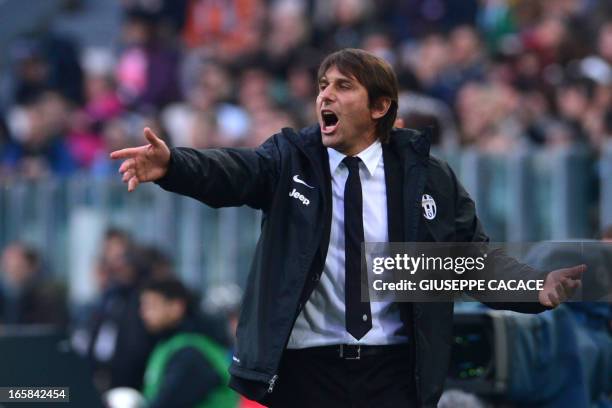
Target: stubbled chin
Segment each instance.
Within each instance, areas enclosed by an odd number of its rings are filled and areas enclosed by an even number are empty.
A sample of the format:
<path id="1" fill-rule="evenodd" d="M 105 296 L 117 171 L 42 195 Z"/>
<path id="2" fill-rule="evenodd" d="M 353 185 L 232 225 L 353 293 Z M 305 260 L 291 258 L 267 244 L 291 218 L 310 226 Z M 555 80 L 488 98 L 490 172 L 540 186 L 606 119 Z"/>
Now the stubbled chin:
<path id="1" fill-rule="evenodd" d="M 335 147 L 339 145 L 339 140 L 338 136 L 336 132 L 332 133 L 334 134 L 326 134 L 322 133 L 322 144 L 326 147 Z"/>

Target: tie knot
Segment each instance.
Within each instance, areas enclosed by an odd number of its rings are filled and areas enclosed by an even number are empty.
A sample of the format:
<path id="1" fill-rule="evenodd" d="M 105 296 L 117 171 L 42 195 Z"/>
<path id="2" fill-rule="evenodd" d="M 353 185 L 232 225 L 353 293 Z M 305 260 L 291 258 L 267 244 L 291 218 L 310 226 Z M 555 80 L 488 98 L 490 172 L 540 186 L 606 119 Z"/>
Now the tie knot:
<path id="1" fill-rule="evenodd" d="M 359 167 L 358 167 L 361 160 L 359 157 L 355 156 L 346 156 L 343 160 L 344 163 L 347 167 L 350 173 L 351 173 L 356 170 L 358 171 Z"/>

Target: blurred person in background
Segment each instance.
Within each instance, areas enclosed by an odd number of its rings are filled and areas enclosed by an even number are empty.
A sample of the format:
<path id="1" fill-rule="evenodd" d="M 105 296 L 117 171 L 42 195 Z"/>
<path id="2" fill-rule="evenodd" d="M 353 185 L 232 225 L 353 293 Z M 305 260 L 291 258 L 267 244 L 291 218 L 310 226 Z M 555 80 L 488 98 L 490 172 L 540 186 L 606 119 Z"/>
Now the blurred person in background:
<path id="1" fill-rule="evenodd" d="M 119 95 L 123 104 L 132 107 L 141 109 L 160 108 L 178 99 L 179 95 L 179 90 L 177 85 L 179 52 L 176 44 L 164 41 L 160 36 L 156 15 L 136 9 L 130 11 L 126 14 L 122 29 L 122 47 L 117 60 L 116 74 Z"/>
<path id="2" fill-rule="evenodd" d="M 512 149 L 523 136 L 523 129 L 518 119 L 519 100 L 515 89 L 503 83 L 488 83 L 470 82 L 462 87 L 457 98 L 457 108 L 464 144 L 472 144 L 482 151 L 499 153 Z"/>
<path id="3" fill-rule="evenodd" d="M 166 278 L 162 280 L 154 280 L 144 286 L 140 296 L 140 312 L 147 330 L 156 337 L 156 345 L 148 360 L 144 378 L 143 393 L 148 403 L 147 407 L 156 408 L 196 407 L 201 408 L 235 408 L 239 397 L 228 387 L 229 377 L 227 370 L 230 360 L 228 351 L 211 339 L 203 329 L 198 320 L 193 299 L 186 287 L 179 280 Z"/>
<path id="4" fill-rule="evenodd" d="M 120 0 L 121 5 L 125 13 L 129 13 L 133 11 L 138 11 L 147 13 L 155 17 L 164 38 L 169 37 L 176 37 L 181 32 L 185 25 L 188 0 Z"/>
<path id="5" fill-rule="evenodd" d="M 106 152 L 116 146 L 131 146 L 130 130 L 127 117 L 118 117 L 107 121 L 102 122 L 100 132 L 103 149 L 97 151 L 93 158 L 90 167 L 91 174 L 97 177 L 107 177 L 117 170 L 116 165 L 107 159 Z"/>
<path id="6" fill-rule="evenodd" d="M 4 248 L 1 255 L 0 274 L 0 325 L 10 325 L 41 324 L 54 325 L 63 330 L 67 323 L 68 316 L 65 289 L 52 282 L 44 276 L 40 254 L 33 247 L 21 242 L 13 242 Z"/>
<path id="7" fill-rule="evenodd" d="M 72 103 L 79 104 L 83 102 L 83 73 L 78 57 L 77 43 L 72 39 L 54 33 L 44 32 L 36 36 L 28 36 L 18 39 L 10 48 L 14 70 L 12 74 L 13 82 L 11 96 L 12 102 L 19 105 L 28 104 L 42 92 L 49 90 L 54 90 Z"/>
<path id="8" fill-rule="evenodd" d="M 120 98 L 117 87 L 117 81 L 113 70 L 116 64 L 116 60 L 111 51 L 102 47 L 91 47 L 84 50 L 82 60 L 83 67 L 85 75 L 84 84 L 85 103 L 83 107 L 90 121 L 98 127 L 100 123 L 114 118 L 123 113 L 125 109 Z"/>
<path id="9" fill-rule="evenodd" d="M 571 139 L 565 142 L 565 144 L 571 144 L 576 142 L 580 142 L 584 143 L 588 142 L 585 125 L 594 97 L 595 87 L 595 83 L 587 78 L 580 77 L 576 78 L 569 77 L 556 88 L 556 104 L 559 117 L 563 124 L 571 129 Z M 552 139 L 551 144 L 556 143 Z"/>
<path id="10" fill-rule="evenodd" d="M 441 101 L 423 94 L 414 92 L 403 92 L 399 94 L 398 119 L 394 127 L 407 127 L 420 130 L 424 130 L 428 128 L 432 128 L 432 145 L 444 148 L 453 148 L 458 146 L 459 142 L 459 135 L 456 125 L 453 113 L 449 107 Z"/>
<path id="11" fill-rule="evenodd" d="M 466 0 L 459 2 L 452 0 L 409 0 L 400 2 L 392 0 L 387 1 L 376 0 L 376 4 L 382 11 L 383 20 L 390 25 L 394 38 L 401 41 L 410 41 L 421 38 L 431 32 L 448 32 L 458 26 L 468 24 L 474 25 L 479 4 L 478 0 Z"/>
<path id="12" fill-rule="evenodd" d="M 484 80 L 487 67 L 487 61 L 478 32 L 472 26 L 460 26 L 453 29 L 449 34 L 447 40 L 447 59 L 445 63 L 446 67 L 442 69 L 435 81 L 428 88 L 428 92 L 435 97 L 449 104 L 453 104 L 457 93 L 461 86 L 466 83 Z"/>
<path id="13" fill-rule="evenodd" d="M 252 54 L 260 48 L 262 42 L 263 24 L 266 11 L 264 0 L 188 0 L 187 9 L 187 19 L 182 34 L 185 44 L 190 48 L 205 48 L 215 57 L 222 61 L 229 62 L 237 61 L 241 57 Z"/>
<path id="14" fill-rule="evenodd" d="M 309 21 L 306 17 L 307 5 L 304 1 L 294 0 L 273 1 L 269 9 L 266 23 L 269 28 L 261 58 L 265 60 L 265 64 L 268 71 L 277 78 L 287 78 L 290 67 L 297 61 L 312 52 L 307 43 L 308 37 L 310 30 Z"/>
<path id="15" fill-rule="evenodd" d="M 287 107 L 295 118 L 298 124 L 304 126 L 309 123 L 312 123 L 316 118 L 316 111 L 310 102 L 315 97 L 316 85 L 316 70 L 311 61 L 304 61 L 296 63 L 290 66 L 287 79 L 288 97 Z"/>
<path id="16" fill-rule="evenodd" d="M 374 3 L 370 0 L 341 0 L 323 1 L 319 0 L 314 2 L 315 4 L 313 14 L 313 42 L 316 48 L 324 52 L 350 47 L 358 47 L 362 42 L 367 33 L 369 17 L 375 14 Z"/>
<path id="17" fill-rule="evenodd" d="M 113 71 L 115 60 L 111 52 L 101 47 L 92 47 L 84 50 L 82 60 L 84 75 L 84 104 L 75 108 L 71 113 L 70 128 L 67 138 L 67 143 L 80 169 L 89 171 L 99 157 L 103 156 L 107 141 L 102 134 L 107 123 L 119 117 L 124 113 L 125 109 L 119 97 Z"/>
<path id="18" fill-rule="evenodd" d="M 197 51 L 194 51 L 187 55 L 183 63 L 182 71 L 183 75 L 181 87 L 185 100 L 167 106 L 161 113 L 162 124 L 168 131 L 170 139 L 174 145 L 197 147 L 232 146 L 239 145 L 247 135 L 250 122 L 250 118 L 243 106 L 239 106 L 234 99 L 235 88 L 233 84 L 233 76 L 229 69 L 218 61 Z"/>
<path id="19" fill-rule="evenodd" d="M 405 62 L 414 73 L 416 82 L 418 83 L 418 87 L 426 94 L 430 94 L 429 89 L 434 87 L 443 73 L 450 65 L 449 52 L 449 45 L 445 37 L 439 33 L 432 33 L 423 37 L 419 42 L 408 47 L 408 51 L 404 53 Z"/>
<path id="20" fill-rule="evenodd" d="M 287 123 L 294 123 L 290 113 L 281 108 L 279 101 L 274 92 L 274 79 L 266 70 L 263 65 L 254 65 L 242 70 L 238 92 L 238 96 L 240 103 L 244 107 L 250 118 L 248 137 L 241 141 L 239 146 L 250 147 L 258 146 L 262 142 L 269 137 L 270 132 Z"/>
<path id="21" fill-rule="evenodd" d="M 169 279 L 175 275 L 174 264 L 172 258 L 166 252 L 154 245 L 140 245 L 139 252 L 139 256 L 144 264 L 143 268 L 148 271 L 149 280 L 158 280 Z"/>
<path id="22" fill-rule="evenodd" d="M 86 323 L 85 327 L 77 328 L 73 336 L 74 347 L 90 361 L 96 386 L 101 391 L 122 386 L 140 390 L 146 361 L 153 345 L 153 340 L 146 331 L 139 314 L 139 287 L 150 272 L 142 267 L 142 263 L 137 257 L 138 251 L 130 235 L 121 229 L 110 228 L 106 231 L 99 260 L 95 271 L 100 294 Z"/>
<path id="23" fill-rule="evenodd" d="M 133 146 L 137 143 L 135 135 L 140 126 L 145 125 L 150 126 L 160 132 L 161 137 L 166 138 L 165 130 L 162 126 L 159 118 L 154 112 L 146 113 L 127 112 L 115 118 L 101 123 L 103 123 L 101 131 L 101 140 L 103 148 L 96 151 L 89 168 L 90 173 L 95 177 L 102 178 L 106 178 L 117 172 L 118 168 L 117 164 L 108 158 L 108 152 L 119 146 L 123 148 Z"/>
<path id="24" fill-rule="evenodd" d="M 15 108 L 9 113 L 8 124 L 10 130 L 11 140 L 0 154 L 0 165 L 5 175 L 18 176 L 34 179 L 38 179 L 52 175 L 65 177 L 74 173 L 77 168 L 77 163 L 65 139 L 68 132 L 71 108 L 67 100 L 59 92 L 49 90 L 40 93 L 29 103 Z"/>

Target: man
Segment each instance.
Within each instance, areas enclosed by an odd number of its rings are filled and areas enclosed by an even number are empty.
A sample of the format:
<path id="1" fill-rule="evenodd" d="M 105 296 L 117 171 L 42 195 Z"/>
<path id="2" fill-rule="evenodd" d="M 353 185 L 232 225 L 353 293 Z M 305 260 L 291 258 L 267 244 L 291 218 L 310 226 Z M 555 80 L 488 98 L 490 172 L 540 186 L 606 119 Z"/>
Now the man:
<path id="1" fill-rule="evenodd" d="M 64 329 L 68 322 L 68 314 L 65 289 L 60 285 L 50 281 L 44 277 L 41 258 L 37 250 L 22 242 L 12 242 L 3 249 L 0 258 L 0 325 L 44 324 L 57 326 L 59 328 Z"/>
<path id="2" fill-rule="evenodd" d="M 149 145 L 113 152 L 110 157 L 128 159 L 119 167 L 130 192 L 142 182 L 154 181 L 165 189 L 193 197 L 213 207 L 246 205 L 263 210 L 262 229 L 246 289 L 237 334 L 237 346 L 231 369 L 233 387 L 246 396 L 274 407 L 392 407 L 435 406 L 441 394 L 449 360 L 453 307 L 451 303 L 420 303 L 360 302 L 360 242 L 467 241 L 487 241 L 475 213 L 473 203 L 445 163 L 429 156 L 429 140 L 416 132 L 405 129 L 392 129 L 397 110 L 398 83 L 391 67 L 383 60 L 361 50 L 345 49 L 326 57 L 318 72 L 319 92 L 316 102 L 319 124 L 299 131 L 284 129 L 256 149 L 224 149 L 200 151 L 177 148 L 171 150 L 148 129 L 144 129 Z M 540 295 L 541 308 L 523 304 L 523 308 L 539 311 L 557 304 L 579 284 L 580 268 L 551 272 Z M 421 202 L 425 193 L 437 200 L 437 217 L 431 221 L 422 215 Z M 507 264 L 516 270 L 523 266 L 513 261 Z"/>
<path id="3" fill-rule="evenodd" d="M 153 347 L 153 341 L 143 324 L 139 314 L 139 288 L 149 275 L 149 271 L 142 267 L 137 245 L 128 232 L 115 228 L 109 228 L 105 233 L 100 251 L 100 255 L 95 268 L 95 275 L 100 293 L 93 305 L 92 312 L 85 314 L 84 325 L 76 329 L 73 335 L 79 352 L 87 357 L 91 364 L 95 385 L 102 390 L 120 387 L 140 389 L 147 359 Z"/>
<path id="4" fill-rule="evenodd" d="M 229 358 L 226 350 L 202 333 L 193 312 L 193 306 L 189 292 L 180 281 L 170 278 L 163 280 L 153 281 L 143 288 L 141 296 L 141 315 L 147 329 L 160 338 L 149 359 L 144 380 L 144 395 L 150 408 L 175 408 L 179 407 L 218 408 L 234 408 L 237 403 L 237 396 L 227 387 Z"/>

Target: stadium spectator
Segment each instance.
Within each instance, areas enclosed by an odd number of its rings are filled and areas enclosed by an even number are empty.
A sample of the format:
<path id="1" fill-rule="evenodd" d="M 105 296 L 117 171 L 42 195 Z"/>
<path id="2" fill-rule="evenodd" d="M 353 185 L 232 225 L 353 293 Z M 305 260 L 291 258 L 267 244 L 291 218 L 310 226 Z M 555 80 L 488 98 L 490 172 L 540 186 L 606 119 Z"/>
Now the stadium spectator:
<path id="1" fill-rule="evenodd" d="M 9 117 L 9 128 L 11 132 L 12 139 L 0 153 L 0 165 L 4 174 L 12 176 L 19 175 L 27 178 L 36 179 L 52 175 L 65 176 L 73 174 L 77 167 L 77 163 L 66 141 L 70 108 L 66 99 L 60 94 L 54 91 L 45 91 L 39 93 L 30 103 L 14 108 Z"/>
<path id="2" fill-rule="evenodd" d="M 226 61 L 232 61 L 241 56 L 251 53 L 259 48 L 263 29 L 262 25 L 266 10 L 262 0 L 228 0 L 224 1 L 210 0 L 189 0 L 187 7 L 187 20 L 183 32 L 183 37 L 187 46 L 191 48 L 203 47 L 209 50 L 213 55 Z"/>
<path id="3" fill-rule="evenodd" d="M 73 103 L 78 104 L 83 103 L 82 82 L 82 70 L 78 58 L 78 48 L 74 39 L 47 32 L 36 36 L 27 36 L 16 41 L 11 49 L 14 65 L 12 95 L 12 101 L 16 104 L 21 105 L 30 103 L 46 90 L 54 90 Z"/>
<path id="4" fill-rule="evenodd" d="M 139 287 L 150 271 L 143 270 L 140 260 L 135 257 L 137 252 L 131 237 L 124 231 L 117 229 L 110 229 L 106 232 L 99 262 L 96 271 L 96 277 L 101 293 L 94 307 L 86 327 L 79 331 L 81 350 L 90 360 L 96 385 L 101 391 L 118 387 L 128 387 L 137 389 L 141 388 L 145 364 L 154 342 L 146 331 L 139 314 Z"/>
<path id="5" fill-rule="evenodd" d="M 181 282 L 175 279 L 165 279 L 151 282 L 145 285 L 140 296 L 141 306 L 141 315 L 147 330 L 156 336 L 157 343 L 148 360 L 144 381 L 143 393 L 148 402 L 148 407 L 155 408 L 194 407 L 235 408 L 238 399 L 236 394 L 228 388 L 229 376 L 227 369 L 230 359 L 228 351 L 216 343 L 203 331 L 198 321 L 193 300 L 189 292 Z"/>
<path id="6" fill-rule="evenodd" d="M 67 307 L 64 288 L 46 279 L 43 274 L 41 257 L 35 249 L 24 243 L 14 242 L 4 248 L 1 258 L 0 293 L 0 325 L 39 324 L 49 324 L 64 328 L 68 321 Z"/>
<path id="7" fill-rule="evenodd" d="M 116 75 L 118 86 L 118 91 L 123 103 L 131 107 L 148 108 L 152 107 L 159 108 L 178 99 L 179 93 L 177 85 L 178 67 L 178 53 L 173 44 L 160 40 L 159 29 L 154 15 L 139 11 L 131 11 L 126 17 L 122 32 L 122 43 L 123 47 L 118 58 Z"/>

